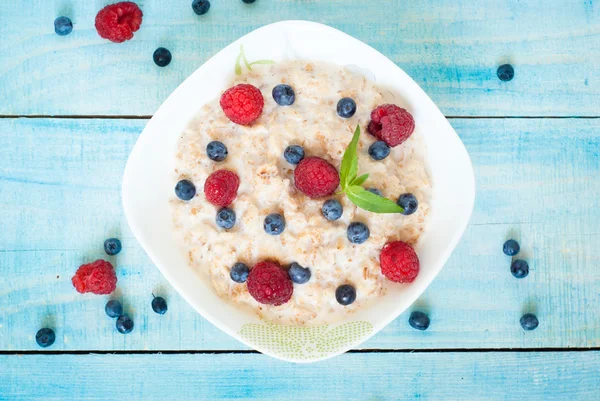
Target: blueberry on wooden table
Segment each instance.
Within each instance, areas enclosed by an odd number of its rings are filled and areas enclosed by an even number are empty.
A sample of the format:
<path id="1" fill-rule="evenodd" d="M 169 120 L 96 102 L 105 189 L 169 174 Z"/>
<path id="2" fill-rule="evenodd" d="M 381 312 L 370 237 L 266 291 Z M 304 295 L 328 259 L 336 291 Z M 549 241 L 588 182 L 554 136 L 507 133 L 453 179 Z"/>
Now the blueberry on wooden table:
<path id="1" fill-rule="evenodd" d="M 531 313 L 527 313 L 520 318 L 520 323 L 523 329 L 527 331 L 535 330 L 538 327 L 539 323 L 538 319 L 535 315 Z"/>
<path id="2" fill-rule="evenodd" d="M 337 302 L 342 305 L 345 306 L 352 304 L 356 299 L 356 291 L 354 287 L 348 284 L 340 285 L 336 290 L 335 294 Z"/>
<path id="3" fill-rule="evenodd" d="M 424 313 L 419 311 L 415 311 L 413 312 L 412 312 L 409 318 L 409 324 L 412 328 L 423 331 L 427 329 L 428 328 L 430 324 L 430 320 L 428 316 Z"/>
<path id="4" fill-rule="evenodd" d="M 192 8 L 194 12 L 198 15 L 203 15 L 205 14 L 209 11 L 210 7 L 210 1 L 206 0 L 193 0 L 192 3 Z"/>
<path id="5" fill-rule="evenodd" d="M 154 297 L 151 303 L 152 308 L 155 313 L 162 315 L 166 313 L 168 308 L 167 309 L 167 304 L 165 299 L 161 297 Z"/>
<path id="6" fill-rule="evenodd" d="M 167 49 L 163 47 L 159 47 L 154 51 L 153 55 L 153 59 L 156 65 L 162 67 L 169 65 L 172 59 L 172 57 L 171 52 Z"/>
<path id="7" fill-rule="evenodd" d="M 117 318 L 123 314 L 123 309 L 122 305 L 119 301 L 115 300 L 110 300 L 105 306 L 105 313 L 111 318 Z"/>
<path id="8" fill-rule="evenodd" d="M 249 267 L 245 264 L 240 262 L 236 262 L 230 271 L 230 277 L 233 281 L 238 283 L 242 283 L 246 282 L 249 272 Z"/>
<path id="9" fill-rule="evenodd" d="M 356 104 L 354 100 L 346 97 L 339 100 L 336 107 L 337 113 L 340 117 L 345 118 L 350 118 L 355 114 L 356 110 Z"/>
<path id="10" fill-rule="evenodd" d="M 206 148 L 206 151 L 208 156 L 211 160 L 219 162 L 225 160 L 228 155 L 228 151 L 226 146 L 222 142 L 218 141 L 210 141 Z"/>
<path id="11" fill-rule="evenodd" d="M 298 284 L 305 284 L 310 280 L 311 276 L 311 272 L 309 268 L 302 267 L 299 263 L 294 262 L 289 266 L 288 274 L 292 282 Z"/>
<path id="12" fill-rule="evenodd" d="M 133 330 L 134 324 L 133 320 L 129 317 L 126 315 L 120 315 L 116 322 L 116 327 L 119 332 L 123 334 L 127 334 L 131 332 Z"/>
<path id="13" fill-rule="evenodd" d="M 176 184 L 175 191 L 177 197 L 182 200 L 187 201 L 191 200 L 196 194 L 196 189 L 193 183 L 188 180 L 181 180 Z"/>
<path id="14" fill-rule="evenodd" d="M 55 341 L 55 333 L 52 329 L 46 328 L 41 328 L 36 334 L 36 343 L 41 347 L 45 348 L 51 346 Z"/>
<path id="15" fill-rule="evenodd" d="M 396 203 L 404 209 L 403 215 L 410 215 L 416 212 L 418 208 L 418 202 L 416 198 L 413 194 L 409 193 L 404 194 L 400 195 Z"/>
<path id="16" fill-rule="evenodd" d="M 298 145 L 289 145 L 284 151 L 284 157 L 287 162 L 293 165 L 297 165 L 300 161 L 304 159 L 305 153 L 303 147 Z"/>
<path id="17" fill-rule="evenodd" d="M 526 260 L 518 259 L 512 262 L 511 267 L 511 271 L 512 275 L 516 278 L 524 278 L 528 275 L 529 271 L 529 266 Z"/>
<path id="18" fill-rule="evenodd" d="M 342 215 L 343 211 L 343 208 L 340 202 L 334 199 L 329 199 L 323 204 L 322 209 L 322 213 L 325 218 L 330 221 L 334 221 L 339 219 Z"/>
<path id="19" fill-rule="evenodd" d="M 122 244 L 120 240 L 116 238 L 110 238 L 104 241 L 104 249 L 106 254 L 113 256 L 118 254 L 121 252 L 122 248 Z"/>
<path id="20" fill-rule="evenodd" d="M 504 64 L 504 65 L 499 66 L 497 70 L 497 75 L 500 80 L 505 82 L 510 81 L 513 79 L 514 75 L 514 69 L 512 65 L 508 64 Z"/>
<path id="21" fill-rule="evenodd" d="M 513 239 L 509 239 L 504 243 L 503 248 L 503 253 L 508 256 L 514 256 L 518 254 L 520 250 L 520 246 L 518 242 L 517 241 Z"/>
<path id="22" fill-rule="evenodd" d="M 54 25 L 55 33 L 60 36 L 64 36 L 69 34 L 73 31 L 73 26 L 72 22 L 68 17 L 64 16 L 59 16 L 61 17 L 56 18 L 54 22 Z"/>
<path id="23" fill-rule="evenodd" d="M 235 225 L 236 219 L 236 214 L 232 209 L 228 208 L 222 208 L 217 212 L 216 219 L 216 223 L 220 228 L 227 229 L 231 229 Z"/>

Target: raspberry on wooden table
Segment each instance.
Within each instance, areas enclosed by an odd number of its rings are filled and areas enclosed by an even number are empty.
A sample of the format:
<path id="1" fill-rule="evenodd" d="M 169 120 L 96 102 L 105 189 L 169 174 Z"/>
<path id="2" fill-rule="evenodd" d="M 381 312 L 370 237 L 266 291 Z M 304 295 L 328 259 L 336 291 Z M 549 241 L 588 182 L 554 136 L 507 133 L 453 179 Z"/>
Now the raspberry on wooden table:
<path id="1" fill-rule="evenodd" d="M 80 267 L 72 278 L 72 284 L 79 293 L 87 293 L 89 292 L 100 295 L 111 294 L 116 288 L 117 278 L 112 265 L 108 262 L 103 260 L 98 260 L 89 264 L 85 264 Z"/>
<path id="2" fill-rule="evenodd" d="M 371 113 L 371 120 L 368 126 L 368 132 L 386 143 L 389 147 L 394 147 L 406 141 L 414 131 L 415 125 L 414 118 L 408 111 L 393 104 L 385 104 L 374 109 Z"/>
<path id="3" fill-rule="evenodd" d="M 278 263 L 269 261 L 263 261 L 255 265 L 251 270 L 247 278 L 247 285 L 249 293 L 254 299 L 260 303 L 278 306 L 284 304 L 291 298 L 293 291 L 293 284 L 288 274 Z"/>
<path id="4" fill-rule="evenodd" d="M 339 174 L 335 167 L 325 160 L 318 157 L 309 157 L 303 159 L 297 166 L 294 172 L 294 181 L 295 187 L 303 193 L 311 198 L 317 198 L 327 196 L 334 193 L 340 182 Z"/>
<path id="5" fill-rule="evenodd" d="M 228 170 L 217 170 L 210 175 L 205 182 L 204 189 L 206 199 L 215 206 L 226 207 L 230 205 L 236 197 L 239 184 L 239 178 L 236 173 Z"/>
<path id="6" fill-rule="evenodd" d="M 239 84 L 225 91 L 220 98 L 220 105 L 227 117 L 234 123 L 242 125 L 250 125 L 259 118 L 262 113 L 264 105 L 264 99 L 259 89 L 252 85 L 248 84 Z"/>
<path id="7" fill-rule="evenodd" d="M 101 37 L 116 43 L 120 43 L 129 40 L 133 38 L 133 33 L 137 31 L 141 27 L 143 13 L 135 2 L 121 2 L 109 5 L 100 10 L 95 19 L 95 26 L 98 33 Z"/>
<path id="8" fill-rule="evenodd" d="M 380 255 L 380 265 L 382 273 L 385 277 L 392 281 L 400 283 L 412 283 L 419 273 L 419 259 L 411 245 L 401 241 L 387 243 L 383 248 Z"/>

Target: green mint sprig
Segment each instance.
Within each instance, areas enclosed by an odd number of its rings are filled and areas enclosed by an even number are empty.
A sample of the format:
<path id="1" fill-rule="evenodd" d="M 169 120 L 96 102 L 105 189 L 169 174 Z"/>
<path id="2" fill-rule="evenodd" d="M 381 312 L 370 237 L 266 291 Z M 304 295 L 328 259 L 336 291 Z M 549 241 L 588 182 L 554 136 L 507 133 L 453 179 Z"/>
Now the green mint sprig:
<path id="1" fill-rule="evenodd" d="M 240 53 L 236 59 L 235 68 L 235 74 L 238 76 L 242 75 L 242 67 L 241 62 L 243 61 L 244 64 L 249 71 L 252 71 L 252 65 L 256 65 L 275 64 L 274 60 L 259 60 L 249 63 L 245 55 L 243 45 L 240 45 Z"/>
<path id="2" fill-rule="evenodd" d="M 364 174 L 358 177 L 358 164 L 357 147 L 360 134 L 360 127 L 357 125 L 354 135 L 343 156 L 340 171 L 340 184 L 342 188 L 341 193 L 345 193 L 351 202 L 357 206 L 365 210 L 377 213 L 403 213 L 404 209 L 388 198 L 382 197 L 371 192 L 362 187 L 368 178 L 370 174 Z"/>

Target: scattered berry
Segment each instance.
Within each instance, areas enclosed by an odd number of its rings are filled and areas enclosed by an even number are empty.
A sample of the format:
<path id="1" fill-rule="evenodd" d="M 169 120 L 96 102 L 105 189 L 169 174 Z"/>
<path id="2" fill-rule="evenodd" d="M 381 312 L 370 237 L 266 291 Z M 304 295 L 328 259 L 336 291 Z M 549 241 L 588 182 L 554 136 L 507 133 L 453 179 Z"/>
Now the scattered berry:
<path id="1" fill-rule="evenodd" d="M 112 265 L 108 262 L 103 260 L 98 260 L 89 264 L 85 264 L 80 267 L 72 278 L 72 284 L 79 293 L 86 293 L 91 292 L 100 295 L 110 294 L 115 290 L 116 286 L 117 278 Z"/>
<path id="2" fill-rule="evenodd" d="M 355 114 L 356 110 L 356 104 L 354 100 L 346 97 L 339 100 L 337 104 L 337 113 L 340 117 L 345 118 L 350 118 Z"/>
<path id="3" fill-rule="evenodd" d="M 305 155 L 303 147 L 298 145 L 290 145 L 285 149 L 284 153 L 284 157 L 287 162 L 291 164 L 296 165 L 301 161 L 304 159 L 304 155 Z"/>
<path id="4" fill-rule="evenodd" d="M 305 284 L 310 280 L 311 276 L 311 269 L 302 267 L 299 263 L 293 262 L 290 266 L 288 273 L 290 278 L 293 283 L 300 284 Z"/>
<path id="5" fill-rule="evenodd" d="M 217 212 L 216 219 L 216 223 L 220 228 L 227 229 L 231 229 L 235 225 L 236 219 L 236 214 L 232 209 L 228 208 L 222 208 Z"/>
<path id="6" fill-rule="evenodd" d="M 152 308 L 154 312 L 158 314 L 163 315 L 167 312 L 168 308 L 167 309 L 167 304 L 165 299 L 161 297 L 154 297 L 151 303 Z"/>
<path id="7" fill-rule="evenodd" d="M 291 298 L 293 291 L 293 285 L 287 273 L 278 263 L 267 261 L 263 261 L 255 265 L 250 272 L 247 278 L 247 285 L 249 293 L 254 299 L 260 303 L 278 306 L 284 304 Z"/>
<path id="8" fill-rule="evenodd" d="M 119 316 L 116 322 L 116 327 L 119 332 L 123 334 L 127 334 L 131 332 L 133 330 L 134 324 L 133 320 L 126 315 L 123 315 Z"/>
<path id="9" fill-rule="evenodd" d="M 295 100 L 295 94 L 293 88 L 289 85 L 281 84 L 274 87 L 272 91 L 272 95 L 276 103 L 281 106 L 288 106 L 293 104 Z"/>
<path id="10" fill-rule="evenodd" d="M 367 192 L 368 191 L 379 196 L 383 197 L 383 195 L 381 191 L 379 189 L 375 188 L 367 188 Z"/>
<path id="11" fill-rule="evenodd" d="M 348 239 L 351 243 L 360 244 L 364 243 L 368 239 L 370 235 L 369 228 L 365 224 L 358 222 L 353 222 L 348 226 L 347 231 L 347 235 Z"/>
<path id="12" fill-rule="evenodd" d="M 45 348 L 51 346 L 55 341 L 55 333 L 52 329 L 46 328 L 41 328 L 36 334 L 36 343 L 41 347 Z"/>
<path id="13" fill-rule="evenodd" d="M 211 160 L 219 162 L 225 160 L 228 155 L 228 151 L 226 146 L 222 142 L 218 141 L 212 141 L 206 146 L 206 151 L 208 156 Z"/>
<path id="14" fill-rule="evenodd" d="M 242 125 L 250 125 L 261 116 L 264 105 L 264 99 L 259 89 L 252 85 L 248 84 L 239 84 L 225 91 L 220 98 L 220 105 L 227 117 L 234 123 Z"/>
<path id="15" fill-rule="evenodd" d="M 303 193 L 311 198 L 316 198 L 328 196 L 334 193 L 339 184 L 340 180 L 338 172 L 333 165 L 321 158 L 317 157 L 309 157 L 303 159 L 297 166 L 294 172 L 294 181 L 295 187 Z"/>
<path id="16" fill-rule="evenodd" d="M 329 199 L 323 204 L 322 211 L 323 216 L 329 221 L 333 221 L 337 220 L 341 217 L 343 212 L 343 208 L 340 202 L 334 199 Z"/>
<path id="17" fill-rule="evenodd" d="M 64 16 L 59 16 L 61 17 L 56 18 L 54 22 L 54 25 L 55 33 L 60 36 L 64 36 L 69 34 L 72 32 L 73 26 L 72 22 L 68 17 Z"/>
<path id="18" fill-rule="evenodd" d="M 243 2 L 247 4 L 251 4 L 255 2 L 257 0 L 242 0 Z"/>
<path id="19" fill-rule="evenodd" d="M 112 256 L 120 253 L 122 249 L 122 245 L 120 240 L 116 238 L 110 238 L 106 240 L 105 239 L 104 246 L 105 253 Z"/>
<path id="20" fill-rule="evenodd" d="M 137 31 L 141 26 L 143 14 L 139 7 L 133 2 L 126 1 L 117 3 L 104 7 L 97 15 L 95 19 L 95 26 L 98 33 L 101 37 L 116 43 L 120 43 L 129 40 L 133 38 L 133 33 Z"/>
<path id="21" fill-rule="evenodd" d="M 414 281 L 418 274 L 420 267 L 419 260 L 413 248 L 407 243 L 400 241 L 395 241 L 386 244 L 383 248 L 380 255 L 380 265 L 382 274 L 388 279 L 394 282 L 403 283 L 409 283 Z"/>
<path id="22" fill-rule="evenodd" d="M 415 311 L 413 312 L 412 312 L 409 318 L 409 324 L 412 328 L 423 331 L 427 329 L 428 328 L 430 324 L 430 320 L 428 316 L 424 313 L 419 311 Z"/>
<path id="23" fill-rule="evenodd" d="M 196 194 L 196 190 L 195 186 L 191 181 L 187 180 L 181 180 L 176 184 L 175 191 L 177 197 L 182 200 L 187 201 L 192 199 Z"/>
<path id="24" fill-rule="evenodd" d="M 336 290 L 335 294 L 337 302 L 342 305 L 345 306 L 352 304 L 356 299 L 356 291 L 354 287 L 348 284 L 340 285 Z"/>
<path id="25" fill-rule="evenodd" d="M 512 275 L 516 278 L 525 278 L 529 273 L 529 267 L 528 263 L 524 260 L 521 259 L 517 259 L 512 262 L 511 267 L 511 271 Z"/>
<path id="26" fill-rule="evenodd" d="M 206 0 L 193 0 L 192 3 L 192 8 L 194 12 L 198 15 L 203 15 L 205 14 L 209 11 L 210 7 L 210 1 Z"/>
<path id="27" fill-rule="evenodd" d="M 369 148 L 368 152 L 370 156 L 373 160 L 379 161 L 385 159 L 389 155 L 390 151 L 390 147 L 383 141 L 375 141 Z"/>
<path id="28" fill-rule="evenodd" d="M 162 67 L 164 67 L 171 63 L 172 57 L 171 52 L 167 49 L 163 47 L 159 47 L 154 51 L 153 55 L 153 59 L 156 65 Z"/>
<path id="29" fill-rule="evenodd" d="M 500 66 L 499 66 L 497 70 L 497 74 L 498 78 L 502 81 L 510 81 L 513 79 L 514 75 L 514 68 L 509 64 L 505 64 Z"/>
<path id="30" fill-rule="evenodd" d="M 533 314 L 531 313 L 527 313 L 520 318 L 520 323 L 523 329 L 527 331 L 535 330 L 538 326 L 539 325 L 539 321 L 537 317 Z"/>
<path id="31" fill-rule="evenodd" d="M 406 141 L 414 131 L 415 125 L 414 118 L 408 111 L 393 104 L 385 104 L 374 109 L 371 113 L 371 120 L 368 126 L 368 130 L 370 134 L 385 142 L 389 147 L 394 147 Z"/>
<path id="32" fill-rule="evenodd" d="M 418 202 L 416 198 L 413 194 L 409 193 L 401 194 L 396 203 L 404 209 L 403 215 L 410 215 L 416 212 L 418 208 Z"/>
<path id="33" fill-rule="evenodd" d="M 249 267 L 245 264 L 237 261 L 231 269 L 230 273 L 230 277 L 233 281 L 238 283 L 242 283 L 246 282 L 249 272 Z"/>
<path id="34" fill-rule="evenodd" d="M 264 221 L 264 229 L 267 234 L 274 235 L 280 235 L 285 229 L 285 220 L 283 216 L 279 214 L 274 213 L 267 215 Z"/>
<path id="35" fill-rule="evenodd" d="M 239 178 L 236 173 L 228 170 L 217 170 L 210 175 L 207 179 L 204 186 L 204 191 L 206 199 L 215 206 L 226 207 L 230 205 L 236 197 L 239 184 Z"/>
<path id="36" fill-rule="evenodd" d="M 105 306 L 105 313 L 111 318 L 117 318 L 123 314 L 123 309 L 122 305 L 119 301 L 115 300 L 109 300 Z"/>
<path id="37" fill-rule="evenodd" d="M 520 250 L 520 246 L 519 244 L 516 240 L 510 239 L 504 243 L 503 248 L 503 253 L 508 256 L 514 256 L 518 254 Z"/>

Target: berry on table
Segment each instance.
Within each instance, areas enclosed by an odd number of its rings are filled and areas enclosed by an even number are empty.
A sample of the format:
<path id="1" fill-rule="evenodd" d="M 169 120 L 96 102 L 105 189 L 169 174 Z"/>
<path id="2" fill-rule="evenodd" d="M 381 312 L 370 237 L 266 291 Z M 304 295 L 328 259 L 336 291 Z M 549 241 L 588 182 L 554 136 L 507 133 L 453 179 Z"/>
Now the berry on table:
<path id="1" fill-rule="evenodd" d="M 228 170 L 216 170 L 205 180 L 204 191 L 206 199 L 215 206 L 226 207 L 230 205 L 236 197 L 240 181 L 236 173 Z"/>
<path id="2" fill-rule="evenodd" d="M 208 0 L 193 0 L 192 3 L 192 8 L 195 14 L 199 15 L 203 15 L 207 13 L 209 11 L 210 7 L 210 1 Z"/>
<path id="3" fill-rule="evenodd" d="M 404 194 L 400 195 L 396 203 L 404 209 L 403 215 L 410 215 L 416 212 L 418 208 L 418 202 L 416 198 L 413 194 L 409 193 Z"/>
<path id="4" fill-rule="evenodd" d="M 383 195 L 381 191 L 379 189 L 375 188 L 367 188 L 367 192 L 368 191 L 376 195 L 383 197 Z"/>
<path id="5" fill-rule="evenodd" d="M 355 113 L 357 108 L 354 100 L 350 98 L 346 97 L 339 100 L 336 107 L 337 113 L 340 117 L 344 118 L 348 118 L 352 117 Z"/>
<path id="6" fill-rule="evenodd" d="M 287 162 L 291 164 L 296 165 L 301 162 L 304 158 L 305 153 L 303 147 L 298 145 L 290 145 L 285 149 L 284 153 L 284 157 Z"/>
<path id="7" fill-rule="evenodd" d="M 116 255 L 120 253 L 122 249 L 122 244 L 120 240 L 116 238 L 109 238 L 104 241 L 104 247 L 105 253 L 112 256 Z"/>
<path id="8" fill-rule="evenodd" d="M 80 266 L 72 278 L 72 284 L 79 293 L 86 293 L 90 292 L 99 295 L 104 295 L 112 293 L 116 288 L 117 278 L 112 265 L 108 262 L 103 260 L 98 260 L 92 263 Z"/>
<path id="9" fill-rule="evenodd" d="M 275 86 L 272 91 L 272 95 L 276 103 L 281 106 L 287 106 L 292 105 L 295 101 L 295 93 L 293 89 L 290 85 L 282 84 L 278 84 L 280 85 Z"/>
<path id="10" fill-rule="evenodd" d="M 246 282 L 249 272 L 249 267 L 245 264 L 240 262 L 236 262 L 230 271 L 230 277 L 233 281 L 238 283 L 242 283 Z"/>
<path id="11" fill-rule="evenodd" d="M 413 117 L 408 111 L 393 104 L 385 104 L 374 109 L 371 113 L 371 120 L 368 126 L 368 132 L 372 135 L 383 141 L 390 147 L 398 146 L 409 138 L 413 132 L 415 127 L 415 122 Z"/>
<path id="12" fill-rule="evenodd" d="M 64 16 L 59 16 L 61 17 L 56 18 L 54 22 L 54 25 L 55 33 L 60 36 L 64 36 L 67 35 L 72 32 L 73 26 L 72 22 L 68 17 Z"/>
<path id="13" fill-rule="evenodd" d="M 504 64 L 500 66 L 499 66 L 497 70 L 497 74 L 498 78 L 502 81 L 510 81 L 513 79 L 514 75 L 514 69 L 512 65 L 508 64 Z"/>
<path id="14" fill-rule="evenodd" d="M 401 241 L 395 241 L 386 244 L 383 248 L 380 254 L 380 265 L 382 274 L 388 279 L 394 282 L 403 283 L 412 283 L 419 273 L 420 266 L 419 259 L 411 245 Z"/>
<path id="15" fill-rule="evenodd" d="M 133 38 L 133 33 L 137 31 L 141 26 L 143 14 L 137 4 L 129 1 L 125 1 L 109 5 L 105 7 L 96 15 L 95 22 L 96 29 L 100 37 L 104 38 L 116 43 L 120 43 L 129 40 Z"/>
<path id="16" fill-rule="evenodd" d="M 196 194 L 196 189 L 194 184 L 190 181 L 185 179 L 178 182 L 175 187 L 175 193 L 178 198 L 182 200 L 187 201 L 191 200 Z"/>
<path id="17" fill-rule="evenodd" d="M 165 314 L 168 310 L 166 301 L 164 298 L 160 297 L 154 297 L 151 303 L 151 306 L 154 312 L 161 315 Z"/>
<path id="18" fill-rule="evenodd" d="M 322 209 L 322 213 L 325 218 L 330 221 L 334 221 L 339 219 L 342 215 L 343 211 L 343 208 L 340 202 L 334 199 L 329 199 L 323 204 Z"/>
<path id="19" fill-rule="evenodd" d="M 256 264 L 251 270 L 247 278 L 247 287 L 250 294 L 254 299 L 260 303 L 278 306 L 288 302 L 293 293 L 293 285 L 287 273 L 278 263 L 269 261 L 264 261 Z"/>
<path id="20" fill-rule="evenodd" d="M 385 159 L 390 153 L 390 147 L 383 141 L 375 141 L 369 148 L 368 152 L 370 156 L 373 160 L 379 161 Z"/>
<path id="21" fill-rule="evenodd" d="M 280 235 L 285 229 L 285 218 L 281 215 L 276 213 L 272 213 L 267 216 L 264 220 L 264 229 L 267 234 L 274 235 Z"/>
<path id="22" fill-rule="evenodd" d="M 412 312 L 409 318 L 409 325 L 414 329 L 423 331 L 427 329 L 430 325 L 430 320 L 428 316 L 424 313 L 419 311 L 416 311 Z"/>
<path id="23" fill-rule="evenodd" d="M 153 56 L 153 60 L 157 66 L 164 67 L 171 63 L 172 57 L 171 52 L 167 49 L 163 47 L 159 47 L 154 51 Z"/>
<path id="24" fill-rule="evenodd" d="M 535 330 L 538 326 L 539 325 L 539 321 L 537 317 L 532 313 L 528 313 L 523 315 L 520 319 L 520 323 L 523 329 L 527 331 Z"/>
<path id="25" fill-rule="evenodd" d="M 311 272 L 309 268 L 302 267 L 299 263 L 293 262 L 290 266 L 288 272 L 290 278 L 293 283 L 300 284 L 304 284 L 310 280 L 311 276 Z"/>
<path id="26" fill-rule="evenodd" d="M 231 229 L 235 225 L 236 219 L 236 214 L 232 209 L 228 208 L 222 208 L 217 212 L 216 219 L 216 223 L 220 228 L 227 229 Z"/>
<path id="27" fill-rule="evenodd" d="M 356 244 L 362 244 L 368 239 L 370 235 L 370 231 L 368 227 L 363 223 L 359 222 L 353 222 L 348 226 L 347 231 L 347 237 L 350 242 Z"/>
<path id="28" fill-rule="evenodd" d="M 109 300 L 105 306 L 105 313 L 111 318 L 117 318 L 123 314 L 123 309 L 122 305 L 119 301 L 115 300 Z"/>
<path id="29" fill-rule="evenodd" d="M 218 141 L 212 141 L 206 146 L 206 151 L 208 156 L 211 160 L 219 162 L 225 160 L 228 155 L 228 151 L 226 146 L 222 142 Z"/>
<path id="30" fill-rule="evenodd" d="M 297 166 L 294 172 L 294 185 L 300 191 L 311 198 L 316 198 L 328 196 L 334 193 L 340 182 L 339 174 L 335 167 L 325 160 L 318 157 L 306 157 Z"/>
<path id="31" fill-rule="evenodd" d="M 257 0 L 242 0 L 243 2 L 247 4 L 251 4 L 255 2 Z"/>
<path id="32" fill-rule="evenodd" d="M 508 256 L 514 256 L 518 254 L 520 250 L 520 246 L 518 242 L 517 241 L 513 239 L 509 239 L 504 243 L 503 248 L 503 253 Z"/>
<path id="33" fill-rule="evenodd" d="M 126 315 L 122 315 L 120 316 L 119 316 L 116 322 L 116 327 L 118 331 L 122 334 L 126 334 L 130 333 L 133 329 L 134 325 L 134 323 L 132 319 Z"/>
<path id="34" fill-rule="evenodd" d="M 264 105 L 264 99 L 259 89 L 252 85 L 248 84 L 240 84 L 228 89 L 223 93 L 220 99 L 220 105 L 227 117 L 234 123 L 242 125 L 250 125 L 259 118 L 262 113 Z"/>
<path id="35" fill-rule="evenodd" d="M 526 260 L 518 259 L 512 262 L 511 267 L 511 271 L 512 275 L 516 278 L 525 278 L 529 273 L 529 266 Z"/>
<path id="36" fill-rule="evenodd" d="M 51 346 L 55 341 L 55 333 L 52 329 L 48 328 L 41 328 L 36 334 L 36 343 L 41 347 L 45 348 Z"/>
<path id="37" fill-rule="evenodd" d="M 352 304 L 356 299 L 356 291 L 353 285 L 345 284 L 340 286 L 336 289 L 335 296 L 338 303 L 345 306 Z"/>

